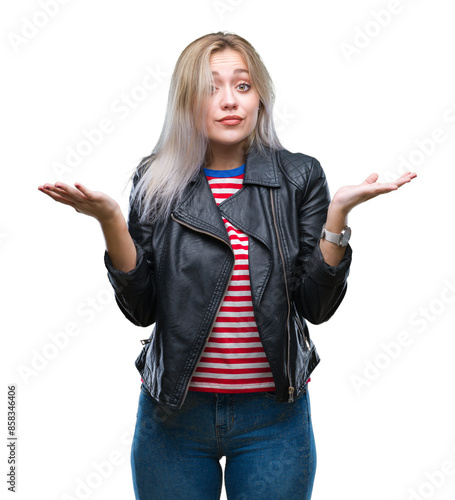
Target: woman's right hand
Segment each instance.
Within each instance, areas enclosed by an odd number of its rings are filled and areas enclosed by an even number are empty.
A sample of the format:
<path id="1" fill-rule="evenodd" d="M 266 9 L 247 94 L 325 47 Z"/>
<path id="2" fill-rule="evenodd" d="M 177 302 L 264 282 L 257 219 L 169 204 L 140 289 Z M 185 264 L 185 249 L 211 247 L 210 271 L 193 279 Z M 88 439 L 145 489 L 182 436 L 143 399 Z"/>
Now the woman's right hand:
<path id="1" fill-rule="evenodd" d="M 113 220 L 121 211 L 120 207 L 117 202 L 104 193 L 99 191 L 94 191 L 90 190 L 81 184 L 76 182 L 75 184 L 76 188 L 62 182 L 57 182 L 54 184 L 47 183 L 38 187 L 39 190 L 49 196 L 57 202 L 71 206 L 78 212 L 94 217 L 102 224 Z"/>

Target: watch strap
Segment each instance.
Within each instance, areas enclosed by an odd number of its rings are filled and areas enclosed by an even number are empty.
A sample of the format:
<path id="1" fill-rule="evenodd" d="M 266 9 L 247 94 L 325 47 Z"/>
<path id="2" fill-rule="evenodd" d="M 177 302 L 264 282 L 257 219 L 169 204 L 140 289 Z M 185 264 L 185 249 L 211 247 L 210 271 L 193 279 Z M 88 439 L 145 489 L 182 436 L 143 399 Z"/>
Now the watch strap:
<path id="1" fill-rule="evenodd" d="M 324 223 L 321 234 L 321 238 L 333 243 L 339 246 L 345 246 L 348 244 L 343 245 L 342 242 L 345 230 L 349 228 L 348 227 L 347 224 L 343 229 L 341 233 L 336 233 L 328 231 L 325 227 L 327 225 L 325 224 Z"/>

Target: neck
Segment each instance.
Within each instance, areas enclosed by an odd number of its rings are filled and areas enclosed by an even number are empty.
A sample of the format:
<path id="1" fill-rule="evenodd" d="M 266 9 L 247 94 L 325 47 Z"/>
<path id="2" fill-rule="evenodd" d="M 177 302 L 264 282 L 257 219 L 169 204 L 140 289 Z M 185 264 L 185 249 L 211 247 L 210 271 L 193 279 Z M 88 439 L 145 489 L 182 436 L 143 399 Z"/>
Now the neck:
<path id="1" fill-rule="evenodd" d="M 245 163 L 246 156 L 244 150 L 245 145 L 243 141 L 237 144 L 233 145 L 213 144 L 212 142 L 209 147 L 210 148 L 209 159 L 204 167 L 215 170 L 227 170 L 239 167 Z"/>

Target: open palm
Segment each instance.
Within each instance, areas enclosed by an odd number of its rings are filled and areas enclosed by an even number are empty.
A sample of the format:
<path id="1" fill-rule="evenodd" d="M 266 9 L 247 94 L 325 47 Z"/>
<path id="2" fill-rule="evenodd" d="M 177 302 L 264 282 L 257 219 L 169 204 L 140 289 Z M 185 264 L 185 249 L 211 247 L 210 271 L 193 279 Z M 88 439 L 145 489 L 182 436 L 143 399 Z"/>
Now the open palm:
<path id="1" fill-rule="evenodd" d="M 409 182 L 418 175 L 416 173 L 408 171 L 394 181 L 386 183 L 377 183 L 378 175 L 377 173 L 373 173 L 368 176 L 364 182 L 358 185 L 351 185 L 342 187 L 334 194 L 332 201 L 333 206 L 347 214 L 356 206 L 366 201 L 379 195 L 387 193 L 396 190 L 404 184 Z"/>
<path id="2" fill-rule="evenodd" d="M 40 191 L 45 193 L 56 201 L 73 207 L 77 212 L 94 217 L 101 223 L 106 222 L 118 215 L 120 208 L 117 202 L 104 193 L 99 191 L 92 191 L 79 183 L 75 183 L 76 189 L 62 182 L 58 182 L 54 184 L 47 183 L 38 187 Z"/>

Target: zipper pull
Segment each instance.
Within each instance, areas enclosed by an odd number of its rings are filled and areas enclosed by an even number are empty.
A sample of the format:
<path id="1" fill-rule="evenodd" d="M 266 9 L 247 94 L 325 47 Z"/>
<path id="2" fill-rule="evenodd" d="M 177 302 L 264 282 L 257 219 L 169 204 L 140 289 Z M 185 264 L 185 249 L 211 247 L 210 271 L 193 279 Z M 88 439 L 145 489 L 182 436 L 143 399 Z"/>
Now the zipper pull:
<path id="1" fill-rule="evenodd" d="M 151 342 L 151 339 L 145 339 L 141 340 L 142 345 L 145 345 Z"/>
<path id="2" fill-rule="evenodd" d="M 290 403 L 294 401 L 294 387 L 289 387 L 288 391 L 289 393 L 288 399 L 288 403 Z"/>

